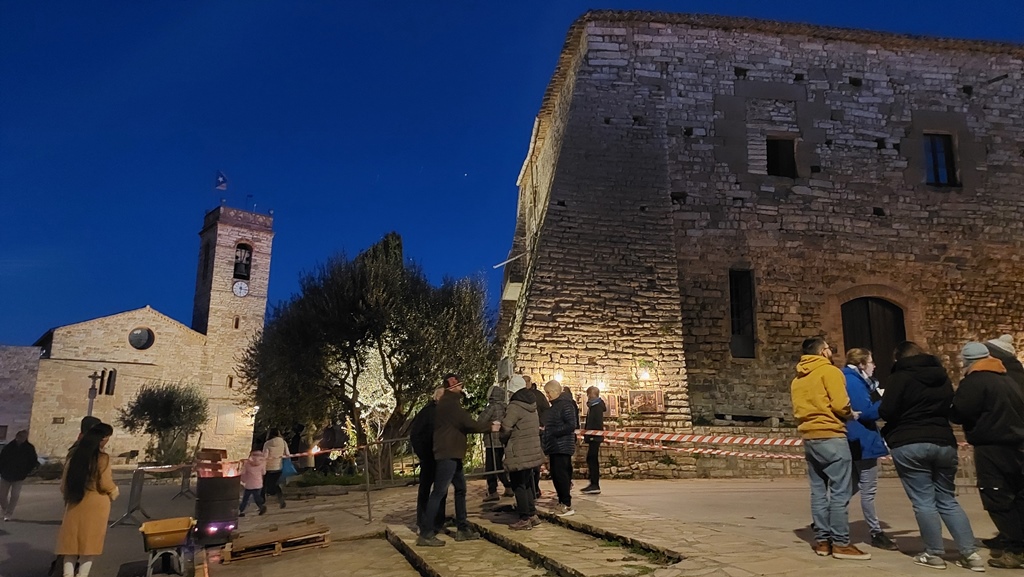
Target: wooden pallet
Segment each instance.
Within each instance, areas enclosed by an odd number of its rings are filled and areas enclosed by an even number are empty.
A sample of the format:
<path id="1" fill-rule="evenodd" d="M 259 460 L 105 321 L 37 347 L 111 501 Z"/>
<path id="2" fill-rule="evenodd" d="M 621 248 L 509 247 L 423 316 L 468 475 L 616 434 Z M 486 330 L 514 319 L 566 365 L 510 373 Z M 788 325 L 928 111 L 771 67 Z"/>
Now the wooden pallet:
<path id="1" fill-rule="evenodd" d="M 272 555 L 279 556 L 284 552 L 313 547 L 327 547 L 330 543 L 330 529 L 326 524 L 316 523 L 313 517 L 301 521 L 280 526 L 274 526 L 262 531 L 244 534 L 225 545 L 222 551 L 222 560 L 224 564 L 245 559 Z"/>

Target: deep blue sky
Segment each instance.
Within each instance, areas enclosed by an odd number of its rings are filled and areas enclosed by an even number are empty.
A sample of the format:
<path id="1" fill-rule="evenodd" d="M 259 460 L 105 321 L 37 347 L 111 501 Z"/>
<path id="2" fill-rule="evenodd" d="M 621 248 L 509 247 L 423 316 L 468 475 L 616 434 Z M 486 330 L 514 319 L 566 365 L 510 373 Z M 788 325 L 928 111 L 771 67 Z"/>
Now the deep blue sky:
<path id="1" fill-rule="evenodd" d="M 148 305 L 189 325 L 202 215 L 225 197 L 231 205 L 274 209 L 276 234 L 271 274 L 270 301 L 283 300 L 297 289 L 298 276 L 339 250 L 353 256 L 393 229 L 403 235 L 407 255 L 422 265 L 435 282 L 446 276 L 487 275 L 492 304 L 497 302 L 501 273 L 490 268 L 508 256 L 518 196 L 515 181 L 528 146 L 532 124 L 570 23 L 589 8 L 639 9 L 735 15 L 941 36 L 1024 42 L 1024 12 L 1015 0 L 862 1 L 858 2 L 666 1 L 585 3 L 561 0 L 496 2 L 202 1 L 43 2 L 10 0 L 0 3 L 0 344 L 30 344 L 48 328 Z M 211 188 L 217 169 L 228 175 L 228 192 Z"/>

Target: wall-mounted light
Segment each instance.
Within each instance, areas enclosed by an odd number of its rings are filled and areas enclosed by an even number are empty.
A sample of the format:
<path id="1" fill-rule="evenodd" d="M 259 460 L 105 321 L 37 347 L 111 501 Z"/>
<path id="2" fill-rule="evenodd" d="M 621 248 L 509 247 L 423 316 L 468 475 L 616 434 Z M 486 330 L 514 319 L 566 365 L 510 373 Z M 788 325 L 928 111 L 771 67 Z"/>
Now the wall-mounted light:
<path id="1" fill-rule="evenodd" d="M 603 380 L 597 380 L 595 384 L 595 385 L 599 390 L 599 391 L 603 392 L 607 390 L 607 385 L 605 381 Z"/>
<path id="2" fill-rule="evenodd" d="M 650 380 L 650 373 L 649 369 L 641 368 L 638 372 L 638 380 L 645 381 Z"/>
<path id="3" fill-rule="evenodd" d="M 554 374 L 553 379 L 559 383 L 562 383 L 564 378 L 564 370 L 559 368 L 555 370 Z"/>

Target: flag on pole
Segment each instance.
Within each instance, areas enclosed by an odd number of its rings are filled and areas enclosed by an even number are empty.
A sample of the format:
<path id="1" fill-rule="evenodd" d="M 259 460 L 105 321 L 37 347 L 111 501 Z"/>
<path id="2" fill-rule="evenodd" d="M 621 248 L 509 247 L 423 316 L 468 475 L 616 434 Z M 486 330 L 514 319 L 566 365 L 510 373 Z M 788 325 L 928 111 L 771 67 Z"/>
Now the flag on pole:
<path id="1" fill-rule="evenodd" d="M 221 171 L 217 171 L 215 182 L 215 189 L 220 190 L 227 190 L 227 180 L 225 175 Z"/>

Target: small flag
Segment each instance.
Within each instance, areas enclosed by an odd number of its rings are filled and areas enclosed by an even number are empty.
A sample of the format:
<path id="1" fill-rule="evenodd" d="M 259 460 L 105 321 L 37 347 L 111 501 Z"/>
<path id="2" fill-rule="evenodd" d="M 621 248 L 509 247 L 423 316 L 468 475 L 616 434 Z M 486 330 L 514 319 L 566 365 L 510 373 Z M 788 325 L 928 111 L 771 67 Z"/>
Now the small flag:
<path id="1" fill-rule="evenodd" d="M 215 183 L 215 189 L 220 190 L 227 190 L 227 180 L 225 175 L 220 171 L 218 171 L 216 176 Z"/>

